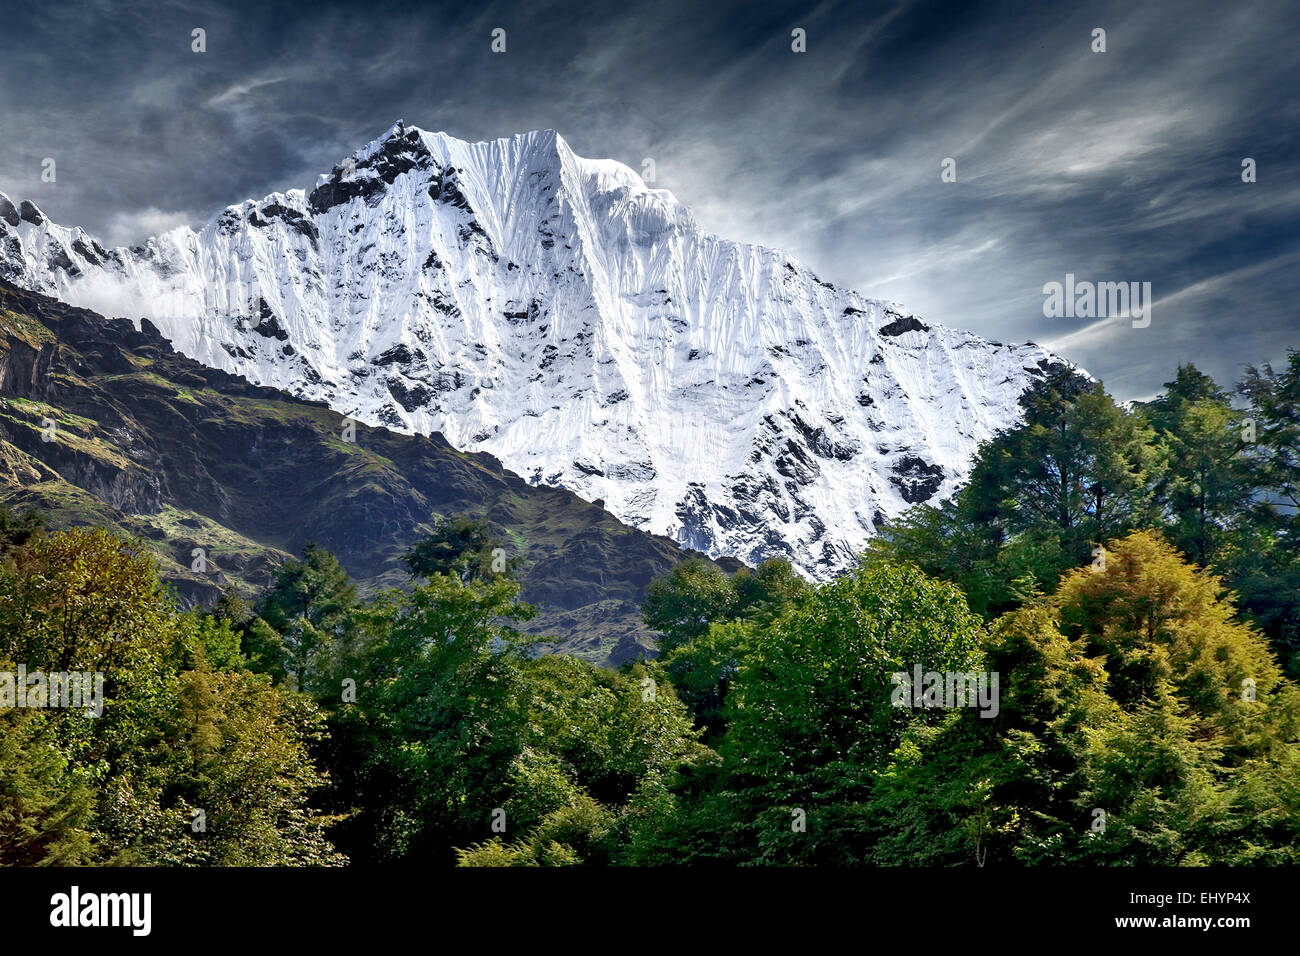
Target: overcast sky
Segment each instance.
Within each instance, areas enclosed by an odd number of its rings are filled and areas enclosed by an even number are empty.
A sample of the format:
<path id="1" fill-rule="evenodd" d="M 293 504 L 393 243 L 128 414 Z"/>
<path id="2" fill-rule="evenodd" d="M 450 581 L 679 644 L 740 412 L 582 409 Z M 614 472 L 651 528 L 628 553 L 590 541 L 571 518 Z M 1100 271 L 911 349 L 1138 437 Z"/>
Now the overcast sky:
<path id="1" fill-rule="evenodd" d="M 112 243 L 133 242 L 182 222 L 198 224 L 229 203 L 301 186 L 398 120 L 475 141 L 538 128 L 556 128 L 580 156 L 617 158 L 638 170 L 653 157 L 658 187 L 672 190 L 712 233 L 786 249 L 825 279 L 904 304 L 920 316 L 1000 340 L 1048 344 L 1097 375 L 1121 399 L 1150 397 L 1187 360 L 1229 384 L 1247 363 L 1283 362 L 1287 347 L 1300 347 L 1300 2 L 1008 3 L 544 3 L 494 4 L 107 2 L 51 4 L 6 0 L 0 31 L 0 191 L 36 201 L 56 222 L 82 225 Z M 1155 301 L 1151 324 L 1043 316 L 1043 286 L 1071 272 L 1080 280 L 1150 282 Z M 206 30 L 206 53 L 191 52 L 191 30 Z M 40 181 L 45 157 L 56 159 L 57 182 Z M 496 27 L 506 30 L 506 54 L 489 49 Z M 1257 163 L 1257 182 L 1242 183 L 1242 159 Z M 807 53 L 790 49 L 795 28 L 806 30 Z M 944 159 L 956 160 L 956 182 L 940 181 Z M 1094 28 L 1105 29 L 1106 52 L 1092 52 Z"/>

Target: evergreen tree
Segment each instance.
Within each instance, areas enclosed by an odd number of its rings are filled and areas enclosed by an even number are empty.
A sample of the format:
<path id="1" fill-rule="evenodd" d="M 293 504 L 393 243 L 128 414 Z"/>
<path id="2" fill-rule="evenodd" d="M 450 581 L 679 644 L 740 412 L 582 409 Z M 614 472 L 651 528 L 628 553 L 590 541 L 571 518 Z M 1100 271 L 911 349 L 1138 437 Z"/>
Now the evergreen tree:
<path id="1" fill-rule="evenodd" d="M 884 529 L 881 540 L 869 547 L 867 557 L 906 561 L 963 587 L 974 609 L 991 616 L 1017 606 L 1027 597 L 1053 589 L 1063 572 L 1091 561 L 1094 547 L 1131 529 L 1159 524 L 1159 505 L 1155 495 L 1165 473 L 1164 453 L 1141 411 L 1128 412 L 1114 403 L 1103 387 L 1070 368 L 1057 368 L 1027 390 L 1020 400 L 1025 422 L 1001 432 L 979 447 L 968 482 L 951 503 L 935 507 L 921 504 Z"/>
<path id="2" fill-rule="evenodd" d="M 1263 369 L 1249 368 L 1238 389 L 1250 403 L 1244 436 L 1257 439 L 1248 443 L 1248 452 L 1260 475 L 1253 517 L 1226 571 L 1250 615 L 1268 635 L 1293 676 L 1300 677 L 1300 351 L 1291 350 L 1286 369 L 1279 373 L 1266 365 Z"/>
<path id="3" fill-rule="evenodd" d="M 416 544 L 402 557 L 413 576 L 428 578 L 440 573 L 454 576 L 466 583 L 476 580 L 488 580 L 501 574 L 513 575 L 518 567 L 518 558 L 506 556 L 506 551 L 487 522 L 458 515 L 453 517 L 438 519 L 432 532 Z"/>
<path id="4" fill-rule="evenodd" d="M 331 552 L 310 543 L 305 546 L 302 560 L 290 559 L 279 569 L 274 583 L 257 604 L 257 619 L 245 622 L 246 647 L 257 668 L 272 675 L 277 681 L 290 681 L 295 689 L 307 691 L 320 671 L 319 657 L 351 627 L 351 617 L 357 606 L 356 586 Z"/>
<path id="5" fill-rule="evenodd" d="M 1231 407 L 1230 395 L 1190 365 L 1180 367 L 1174 380 L 1165 384 L 1166 392 L 1145 407 L 1170 466 L 1156 490 L 1170 517 L 1166 535 L 1190 558 L 1203 567 L 1217 561 L 1232 544 L 1234 532 L 1251 516 L 1257 469 L 1245 451 L 1243 415 Z"/>

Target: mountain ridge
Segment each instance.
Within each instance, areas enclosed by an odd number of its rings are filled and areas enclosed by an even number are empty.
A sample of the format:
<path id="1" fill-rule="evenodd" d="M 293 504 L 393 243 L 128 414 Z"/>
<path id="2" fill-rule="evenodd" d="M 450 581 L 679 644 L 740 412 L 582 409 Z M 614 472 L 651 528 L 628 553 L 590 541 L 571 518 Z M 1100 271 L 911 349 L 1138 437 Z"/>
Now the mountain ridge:
<path id="1" fill-rule="evenodd" d="M 302 400 L 184 357 L 145 319 L 142 329 L 0 282 L 0 502 L 13 508 L 42 508 L 56 527 L 87 524 L 108 527 L 144 540 L 158 558 L 163 578 L 187 605 L 209 604 L 227 587 L 251 597 L 270 583 L 277 567 L 311 541 L 333 551 L 364 592 L 409 583 L 401 555 L 441 517 L 467 513 L 488 520 L 512 558 L 519 558 L 523 598 L 539 605 L 540 614 L 525 629 L 561 638 L 556 648 L 608 665 L 655 652 L 655 637 L 639 619 L 648 582 L 690 556 L 669 540 L 630 529 L 603 510 L 562 489 L 530 486 L 487 454 L 458 452 L 439 435 L 411 436 L 357 424 L 349 442 L 344 418 L 321 403 Z M 203 568 L 194 570 L 195 548 L 203 551 Z"/>
<path id="2" fill-rule="evenodd" d="M 107 250 L 86 232 L 53 225 L 35 205 L 0 198 L 0 277 L 111 314 L 150 318 L 178 350 L 205 363 L 328 405 L 361 421 L 415 433 L 442 432 L 456 449 L 488 451 L 533 484 L 559 485 L 605 505 L 621 520 L 714 556 L 732 556 L 751 564 L 779 554 L 816 579 L 845 570 L 879 524 L 911 504 L 949 494 L 960 484 L 977 443 L 1019 418 L 1018 395 L 1059 358 L 1040 346 L 994 344 L 828 283 L 781 251 L 709 236 L 669 191 L 650 188 L 622 163 L 578 157 L 553 129 L 475 144 L 398 123 L 305 188 L 229 206 L 197 231 L 183 226 L 130 249 Z"/>

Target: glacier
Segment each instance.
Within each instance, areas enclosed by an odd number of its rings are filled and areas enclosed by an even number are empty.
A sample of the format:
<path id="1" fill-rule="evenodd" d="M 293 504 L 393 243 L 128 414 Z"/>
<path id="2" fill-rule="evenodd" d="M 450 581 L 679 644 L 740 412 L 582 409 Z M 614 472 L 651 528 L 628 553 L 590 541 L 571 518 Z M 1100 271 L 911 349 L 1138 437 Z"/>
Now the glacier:
<path id="1" fill-rule="evenodd" d="M 34 203 L 0 197 L 0 277 L 102 314 L 152 322 L 180 352 L 205 363 L 328 405 L 345 417 L 410 433 L 440 432 L 459 450 L 488 452 L 531 482 L 562 486 L 602 505 L 624 522 L 709 554 L 755 563 L 779 555 L 816 580 L 844 571 L 883 522 L 916 502 L 942 499 L 963 482 L 977 444 L 1018 420 L 1021 392 L 1061 359 L 1036 344 L 1007 345 L 923 320 L 897 303 L 869 299 L 827 281 L 782 251 L 709 235 L 669 191 L 648 187 L 634 171 L 616 161 L 581 158 L 551 129 L 475 144 L 399 123 L 304 188 L 230 205 L 197 229 L 182 226 L 131 247 L 106 248 L 85 230 L 52 223 Z"/>

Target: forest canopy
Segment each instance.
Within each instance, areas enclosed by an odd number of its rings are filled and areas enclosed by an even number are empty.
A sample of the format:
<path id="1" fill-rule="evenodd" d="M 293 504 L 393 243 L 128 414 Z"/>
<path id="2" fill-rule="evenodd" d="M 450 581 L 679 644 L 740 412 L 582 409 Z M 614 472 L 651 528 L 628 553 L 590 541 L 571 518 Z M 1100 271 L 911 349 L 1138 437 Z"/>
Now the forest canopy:
<path id="1" fill-rule="evenodd" d="M 1122 407 L 1096 382 L 1067 368 L 1050 372 L 1021 399 L 1024 421 L 981 446 L 969 482 L 949 502 L 916 506 L 886 527 L 851 574 L 813 585 L 778 557 L 731 575 L 705 560 L 685 561 L 649 587 L 643 619 L 661 635 L 660 654 L 613 670 L 560 654 L 518 628 L 534 614 L 489 523 L 467 515 L 434 516 L 433 531 L 407 554 L 408 585 L 363 596 L 331 552 L 310 544 L 252 601 L 230 591 L 211 609 L 183 610 L 143 545 L 96 528 L 46 529 L 40 514 L 0 509 L 0 675 L 86 673 L 102 678 L 102 707 L 0 706 L 0 864 L 355 865 L 407 862 L 446 866 L 691 865 L 1287 864 L 1300 853 L 1300 352 L 1282 370 L 1250 369 L 1234 395 L 1186 365 L 1153 402 Z M 999 695 L 994 708 L 897 691 L 913 674 L 982 681 Z"/>

